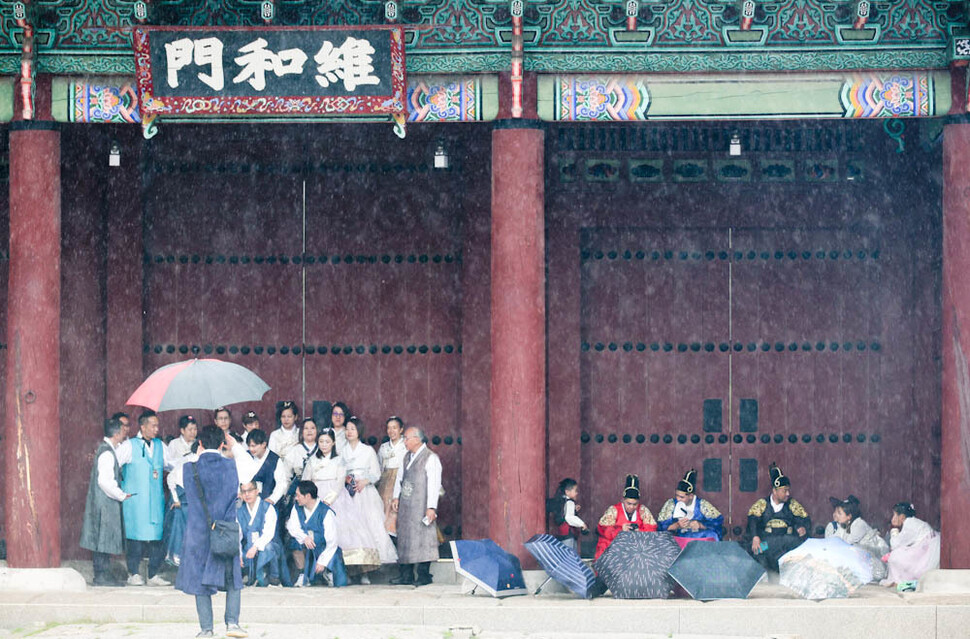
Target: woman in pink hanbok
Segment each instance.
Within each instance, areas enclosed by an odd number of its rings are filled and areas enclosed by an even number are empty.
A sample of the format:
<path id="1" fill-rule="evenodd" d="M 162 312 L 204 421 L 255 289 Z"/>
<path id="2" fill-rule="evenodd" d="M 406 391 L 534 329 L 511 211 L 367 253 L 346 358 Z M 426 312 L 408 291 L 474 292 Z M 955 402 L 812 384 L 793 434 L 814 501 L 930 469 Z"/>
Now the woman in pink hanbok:
<path id="1" fill-rule="evenodd" d="M 900 502 L 893 507 L 892 528 L 889 541 L 891 550 L 887 555 L 888 577 L 881 582 L 884 586 L 892 586 L 902 582 L 919 580 L 927 571 L 939 568 L 940 556 L 940 536 L 929 524 L 915 517 L 916 511 L 912 503 Z"/>

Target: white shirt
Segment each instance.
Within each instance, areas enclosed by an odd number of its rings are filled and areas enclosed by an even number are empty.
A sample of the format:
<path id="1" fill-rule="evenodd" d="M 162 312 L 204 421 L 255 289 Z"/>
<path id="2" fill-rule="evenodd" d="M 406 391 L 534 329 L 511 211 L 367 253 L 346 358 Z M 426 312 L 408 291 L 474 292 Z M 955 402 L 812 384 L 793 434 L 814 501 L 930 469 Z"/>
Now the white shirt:
<path id="1" fill-rule="evenodd" d="M 429 449 L 430 456 L 425 465 L 425 470 L 427 478 L 427 501 L 426 508 L 437 509 L 437 505 L 441 489 L 441 483 L 442 467 L 439 457 Z M 400 496 L 403 471 L 397 474 L 394 489 L 393 496 L 396 500 Z M 424 443 L 412 456 L 407 466 L 408 469 L 413 464 L 415 460 L 427 447 Z"/>
<path id="2" fill-rule="evenodd" d="M 391 469 L 400 469 L 403 463 L 404 456 L 407 452 L 403 437 L 398 440 L 397 444 L 394 444 L 390 441 L 385 442 L 381 445 L 378 453 L 382 472 Z"/>
<path id="3" fill-rule="evenodd" d="M 174 502 L 179 502 L 176 491 L 176 486 L 184 486 L 181 480 L 181 466 L 193 456 L 191 449 L 192 443 L 186 441 L 181 436 L 172 440 L 166 447 L 169 458 L 172 463 L 172 468 L 167 479 L 167 484 Z M 173 480 L 173 476 L 178 472 L 178 478 Z M 194 461 L 197 457 L 190 460 Z"/>
<path id="4" fill-rule="evenodd" d="M 130 460 L 130 444 L 127 440 L 116 446 L 111 442 L 109 438 L 104 438 L 104 441 L 110 445 L 115 452 L 107 451 L 102 452 L 97 459 L 97 483 L 100 489 L 110 498 L 119 502 L 125 500 L 126 494 L 120 487 L 114 477 L 114 460 L 120 447 L 127 444 L 128 448 L 128 454 Z"/>
<path id="5" fill-rule="evenodd" d="M 266 461 L 270 451 L 268 446 L 262 457 L 254 457 L 247 448 L 237 442 L 232 448 L 233 459 L 236 465 L 240 484 L 250 482 Z M 278 460 L 274 474 L 275 483 L 273 492 L 266 498 L 276 503 L 283 497 L 288 485 L 282 460 Z M 262 482 L 257 482 L 257 489 L 262 493 Z"/>
<path id="6" fill-rule="evenodd" d="M 333 511 L 329 510 L 324 518 L 323 523 L 326 548 L 317 561 L 317 566 L 326 566 L 332 559 L 337 549 L 337 540 L 336 521 Z M 305 521 L 308 521 L 319 506 L 319 500 L 316 500 L 312 508 L 308 509 L 298 506 L 294 507 L 285 526 L 291 537 L 301 546 L 308 535 L 300 525 L 297 509 L 302 508 L 305 514 Z"/>
<path id="7" fill-rule="evenodd" d="M 263 552 L 276 535 L 277 519 L 276 509 L 271 506 L 266 509 L 262 531 L 259 533 L 253 532 L 252 534 L 256 537 L 253 544 L 256 548 L 257 552 Z M 249 515 L 249 524 L 252 525 L 256 516 L 262 500 L 258 498 L 252 506 L 243 502 Z"/>
<path id="8" fill-rule="evenodd" d="M 291 447 L 299 444 L 299 434 L 300 430 L 295 424 L 291 429 L 287 430 L 281 426 L 269 434 L 268 449 L 276 453 L 279 457 L 283 458 Z"/>
<path id="9" fill-rule="evenodd" d="M 116 455 L 118 458 L 119 465 L 126 465 L 132 461 L 132 449 L 131 438 L 118 446 L 115 450 Z M 163 466 L 164 470 L 171 470 L 174 466 L 173 461 L 167 448 L 163 442 L 159 439 L 158 441 L 161 446 L 163 453 Z M 139 432 L 135 437 L 142 439 L 145 443 L 145 447 L 149 456 L 153 456 L 154 452 L 154 440 L 145 440 Z"/>
<path id="10" fill-rule="evenodd" d="M 288 450 L 285 456 L 282 460 L 282 464 L 285 468 L 287 483 L 295 476 L 302 476 L 306 460 L 308 456 L 316 452 L 316 448 L 315 444 L 308 447 L 306 443 L 300 442 Z"/>
<path id="11" fill-rule="evenodd" d="M 338 457 L 342 458 L 348 474 L 352 474 L 356 477 L 361 477 L 371 484 L 376 483 L 380 478 L 381 471 L 377 456 L 372 447 L 358 441 L 355 447 L 348 442 L 342 453 L 338 453 Z"/>
<path id="12" fill-rule="evenodd" d="M 586 528 L 586 526 L 582 519 L 575 514 L 575 504 L 574 500 L 566 498 L 564 506 L 564 521 L 570 526 L 578 528 Z"/>
<path id="13" fill-rule="evenodd" d="M 775 502 L 774 498 L 772 495 L 769 499 L 769 503 L 774 513 L 778 513 L 783 509 L 786 502 L 781 502 L 779 503 Z"/>
<path id="14" fill-rule="evenodd" d="M 178 465 L 168 474 L 167 483 L 169 489 L 175 503 L 180 503 L 177 494 L 177 487 L 184 487 L 183 470 L 185 463 L 198 461 L 198 453 L 190 453 L 182 458 L 182 462 Z"/>

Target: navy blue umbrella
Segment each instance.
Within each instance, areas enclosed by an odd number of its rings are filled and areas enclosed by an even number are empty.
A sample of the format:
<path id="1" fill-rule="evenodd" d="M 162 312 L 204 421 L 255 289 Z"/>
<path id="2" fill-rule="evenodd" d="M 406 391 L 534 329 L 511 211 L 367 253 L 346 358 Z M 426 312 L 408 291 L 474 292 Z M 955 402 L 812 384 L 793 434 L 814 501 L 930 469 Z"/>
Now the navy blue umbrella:
<path id="1" fill-rule="evenodd" d="M 490 539 L 480 540 L 458 540 L 450 542 L 456 572 L 484 589 L 494 597 L 527 594 L 519 560 L 515 556 L 508 553 Z"/>
<path id="2" fill-rule="evenodd" d="M 765 573 L 764 568 L 747 553 L 736 541 L 719 541 L 704 543 L 689 543 L 669 569 L 669 573 L 694 599 L 703 600 L 730 598 L 746 598 L 754 586 Z"/>
<path id="3" fill-rule="evenodd" d="M 576 552 L 551 535 L 547 534 L 537 534 L 524 543 L 526 548 L 538 561 L 550 577 L 566 587 L 578 596 L 585 599 L 592 598 L 596 577 L 592 570 L 585 564 Z M 534 593 L 538 594 L 542 586 Z"/>

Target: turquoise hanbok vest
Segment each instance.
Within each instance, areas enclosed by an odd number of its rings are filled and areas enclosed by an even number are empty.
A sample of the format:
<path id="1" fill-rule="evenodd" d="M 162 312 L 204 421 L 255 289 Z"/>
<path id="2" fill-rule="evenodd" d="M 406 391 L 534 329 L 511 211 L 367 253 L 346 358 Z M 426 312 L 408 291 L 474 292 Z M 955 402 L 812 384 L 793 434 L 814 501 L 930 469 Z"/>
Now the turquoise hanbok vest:
<path id="1" fill-rule="evenodd" d="M 150 455 L 144 440 L 140 437 L 131 438 L 132 461 L 124 466 L 124 478 L 122 489 L 133 496 L 123 502 L 123 512 L 126 538 L 141 541 L 153 541 L 162 539 L 165 505 L 163 485 L 164 459 L 163 442 L 156 437 L 152 443 L 152 451 Z"/>

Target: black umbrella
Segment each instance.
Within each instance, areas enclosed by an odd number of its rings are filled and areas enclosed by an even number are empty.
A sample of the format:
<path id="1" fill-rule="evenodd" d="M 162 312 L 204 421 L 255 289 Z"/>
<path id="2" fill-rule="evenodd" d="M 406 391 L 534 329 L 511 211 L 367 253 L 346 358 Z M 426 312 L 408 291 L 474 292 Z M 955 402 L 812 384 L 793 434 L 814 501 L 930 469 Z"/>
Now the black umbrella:
<path id="1" fill-rule="evenodd" d="M 711 543 L 689 543 L 669 569 L 669 573 L 694 599 L 703 600 L 730 598 L 746 598 L 754 586 L 765 573 L 764 568 L 747 553 L 736 541 L 720 541 Z"/>
<path id="2" fill-rule="evenodd" d="M 605 583 L 615 598 L 631 599 L 668 598 L 672 593 L 676 584 L 667 572 L 681 550 L 669 532 L 642 532 L 626 531 L 618 535 L 594 565 L 598 575 Z"/>

